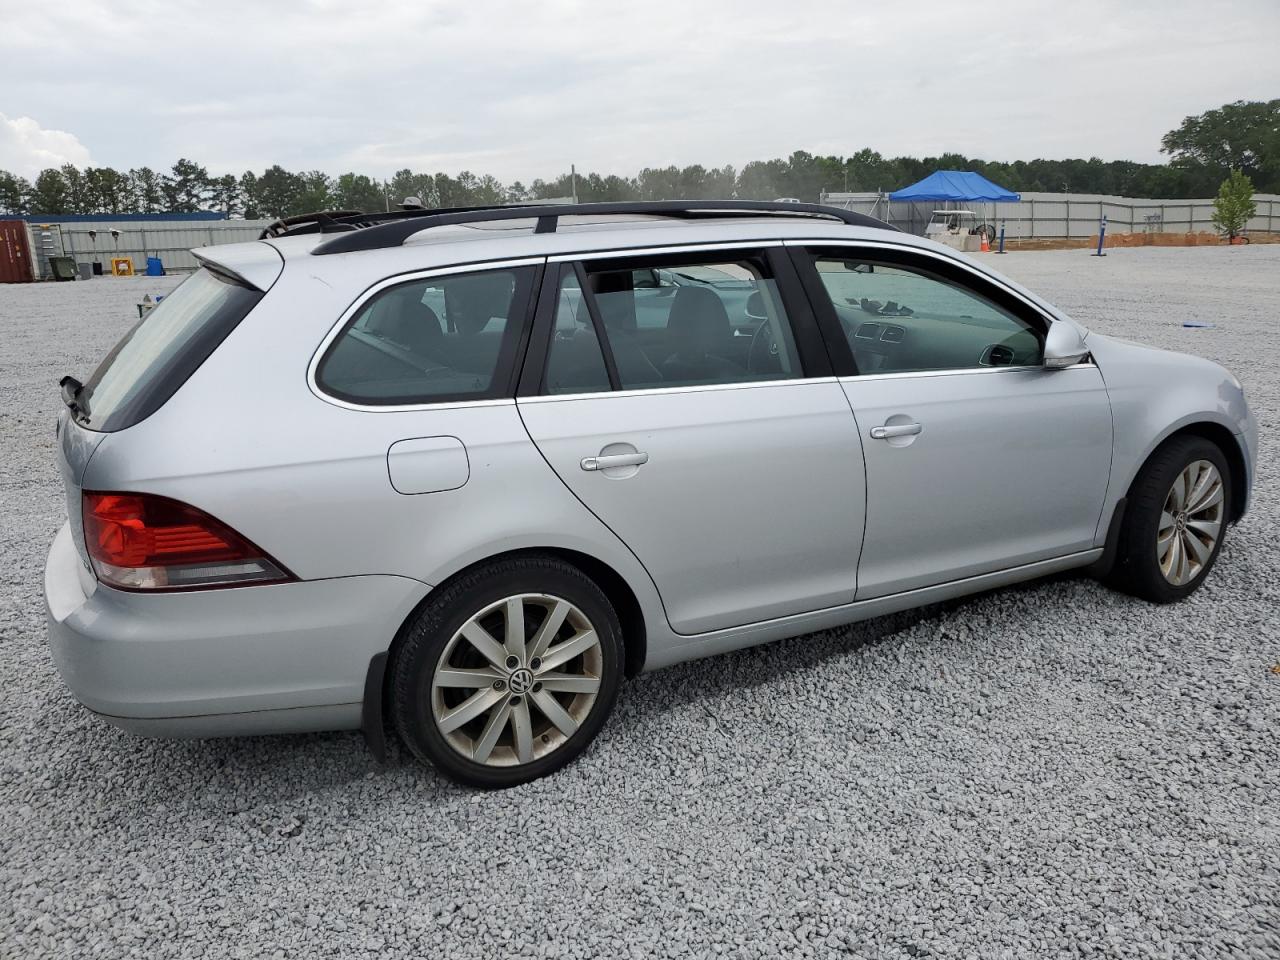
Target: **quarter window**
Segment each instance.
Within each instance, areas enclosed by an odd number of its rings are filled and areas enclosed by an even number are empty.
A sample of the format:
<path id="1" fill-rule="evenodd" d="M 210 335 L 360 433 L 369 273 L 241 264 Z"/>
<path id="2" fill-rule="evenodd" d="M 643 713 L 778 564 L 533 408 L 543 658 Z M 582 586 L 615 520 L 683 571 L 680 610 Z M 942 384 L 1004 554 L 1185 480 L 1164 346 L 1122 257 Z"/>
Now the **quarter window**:
<path id="1" fill-rule="evenodd" d="M 954 281 L 910 267 L 867 259 L 824 255 L 815 257 L 815 266 L 841 324 L 860 373 L 905 372 L 1039 364 L 1042 352 L 1042 337 L 1028 321 Z"/>
<path id="2" fill-rule="evenodd" d="M 599 378 L 592 348 L 597 332 L 604 335 L 621 390 L 672 387 L 799 378 L 802 374 L 791 326 L 766 263 L 755 258 L 681 261 L 669 258 L 586 263 L 587 295 L 575 284 L 562 290 L 557 316 L 557 332 L 548 365 L 548 391 L 555 392 L 563 379 L 571 350 L 581 355 L 573 364 L 579 378 Z M 567 315 L 575 321 L 572 336 L 564 335 Z"/>
<path id="3" fill-rule="evenodd" d="M 331 346 L 318 367 L 316 380 L 326 391 L 342 399 L 376 405 L 489 398 L 504 395 L 509 388 L 519 332 L 524 323 L 534 276 L 533 268 L 516 268 L 418 279 L 384 289 L 368 300 Z"/>

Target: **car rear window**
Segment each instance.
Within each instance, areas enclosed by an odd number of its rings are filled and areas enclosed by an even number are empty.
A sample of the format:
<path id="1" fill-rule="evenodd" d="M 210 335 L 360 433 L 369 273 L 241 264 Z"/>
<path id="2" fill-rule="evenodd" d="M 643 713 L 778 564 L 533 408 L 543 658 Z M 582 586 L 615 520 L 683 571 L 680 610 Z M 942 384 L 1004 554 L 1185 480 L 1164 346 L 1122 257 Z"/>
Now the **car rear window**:
<path id="1" fill-rule="evenodd" d="M 135 425 L 159 409 L 194 372 L 261 299 L 264 293 L 206 268 L 199 269 L 146 314 L 102 361 L 78 396 L 78 423 L 94 431 L 113 432 Z"/>

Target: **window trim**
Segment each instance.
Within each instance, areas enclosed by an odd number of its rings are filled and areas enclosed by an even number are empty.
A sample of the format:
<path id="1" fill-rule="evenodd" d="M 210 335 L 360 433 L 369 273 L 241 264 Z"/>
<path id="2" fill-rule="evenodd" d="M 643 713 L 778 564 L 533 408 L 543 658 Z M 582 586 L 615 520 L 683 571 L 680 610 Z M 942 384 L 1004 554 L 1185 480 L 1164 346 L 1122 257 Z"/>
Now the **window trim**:
<path id="1" fill-rule="evenodd" d="M 781 240 L 750 241 L 600 250 L 549 257 L 533 333 L 532 347 L 526 357 L 526 366 L 537 365 L 532 373 L 527 370 L 520 378 L 519 398 L 546 397 L 579 399 L 615 395 L 637 395 L 717 388 L 737 388 L 773 384 L 791 384 L 832 378 L 832 362 L 799 277 Z M 586 261 L 607 260 L 630 261 L 634 259 L 677 257 L 682 264 L 726 262 L 747 259 L 746 252 L 763 262 L 774 282 L 786 320 L 790 323 L 800 366 L 800 376 L 669 387 L 622 388 L 617 373 L 612 348 L 587 277 Z M 576 276 L 594 326 L 611 382 L 610 390 L 565 395 L 546 393 L 546 376 L 560 288 L 567 271 L 572 271 Z"/>
<path id="2" fill-rule="evenodd" d="M 778 379 L 759 381 L 740 381 L 667 387 L 639 388 L 628 390 L 566 394 L 541 394 L 518 397 L 520 403 L 577 401 L 613 398 L 617 399 L 689 393 L 697 393 L 746 389 L 779 388 L 838 383 L 840 379 L 836 375 L 810 378 Z M 1022 369 L 1018 368 L 982 368 L 991 370 Z"/>
<path id="3" fill-rule="evenodd" d="M 607 330 L 583 263 L 579 260 L 572 263 L 571 270 L 578 284 L 580 293 L 596 336 L 612 392 L 620 392 L 623 388 L 617 368 L 612 343 L 607 334 Z M 557 290 L 556 305 L 557 309 L 561 289 Z M 544 366 L 543 378 L 545 387 L 546 367 Z M 550 348 L 547 357 L 549 363 Z"/>
<path id="4" fill-rule="evenodd" d="M 1042 342 L 1052 323 L 1065 322 L 1008 285 L 962 261 L 920 247 L 876 241 L 816 238 L 811 240 L 784 240 L 783 245 L 788 248 L 830 352 L 837 376 L 843 378 L 902 377 L 952 373 L 969 373 L 995 370 L 1020 371 L 1043 369 L 1042 364 L 993 367 L 982 365 L 921 371 L 859 372 L 854 357 L 815 262 L 822 249 L 847 248 L 863 253 L 867 259 L 913 270 L 957 284 L 1028 323 Z M 993 297 L 983 289 L 984 285 L 998 294 Z"/>
<path id="5" fill-rule="evenodd" d="M 308 388 L 320 400 L 345 409 L 367 412 L 401 412 L 482 405 L 486 406 L 503 405 L 513 402 L 517 381 L 524 363 L 547 260 L 543 257 L 525 257 L 514 259 L 466 263 L 403 273 L 387 277 L 367 287 L 341 314 L 322 339 L 309 360 L 306 377 Z M 421 280 L 453 275 L 494 272 L 532 267 L 531 288 L 520 319 L 522 326 L 504 370 L 501 353 L 487 395 L 477 397 L 443 393 L 434 399 L 420 399 L 398 403 L 377 403 L 348 400 L 326 390 L 317 379 L 318 369 L 332 346 L 345 332 L 371 300 L 387 289 Z"/>

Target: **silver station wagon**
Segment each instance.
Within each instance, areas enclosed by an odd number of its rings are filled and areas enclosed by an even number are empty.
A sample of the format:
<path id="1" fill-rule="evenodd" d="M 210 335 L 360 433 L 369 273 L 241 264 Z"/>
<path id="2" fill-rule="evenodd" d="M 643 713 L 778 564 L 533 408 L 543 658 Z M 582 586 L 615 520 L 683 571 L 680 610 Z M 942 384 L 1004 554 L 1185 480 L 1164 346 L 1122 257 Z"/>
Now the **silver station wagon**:
<path id="1" fill-rule="evenodd" d="M 846 211 L 799 203 L 691 202 L 319 214 L 275 223 L 257 242 L 197 250 L 202 266 L 132 330 L 83 383 L 64 377 L 58 446 L 70 520 L 52 543 L 45 583 L 52 657 L 77 699 L 108 721 L 141 734 L 196 737 L 359 728 L 380 757 L 390 727 L 415 755 L 467 784 L 504 787 L 552 772 L 580 753 L 604 724 L 626 675 L 1080 567 L 1150 602 L 1176 601 L 1198 588 L 1248 503 L 1257 436 L 1240 384 L 1217 364 L 1092 334 L 1039 297 L 952 250 Z"/>

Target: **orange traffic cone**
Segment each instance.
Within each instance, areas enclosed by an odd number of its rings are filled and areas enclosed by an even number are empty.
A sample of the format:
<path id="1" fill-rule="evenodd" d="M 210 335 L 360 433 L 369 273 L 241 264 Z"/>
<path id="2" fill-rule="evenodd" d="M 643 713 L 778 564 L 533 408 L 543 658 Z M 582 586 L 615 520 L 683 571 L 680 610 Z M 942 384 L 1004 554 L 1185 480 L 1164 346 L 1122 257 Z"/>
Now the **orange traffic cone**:
<path id="1" fill-rule="evenodd" d="M 987 237 L 987 233 L 984 231 L 981 235 L 981 241 L 980 248 L 981 252 L 990 252 L 990 245 Z"/>

